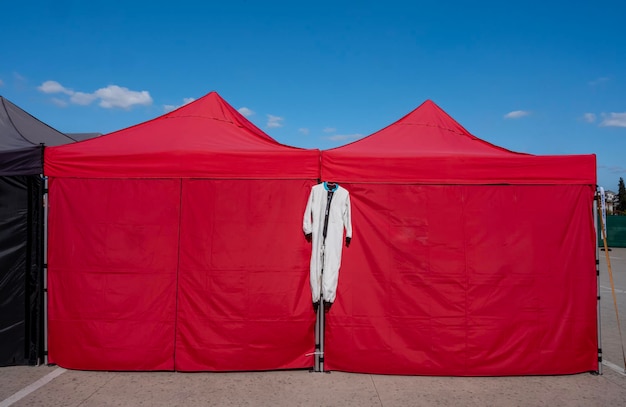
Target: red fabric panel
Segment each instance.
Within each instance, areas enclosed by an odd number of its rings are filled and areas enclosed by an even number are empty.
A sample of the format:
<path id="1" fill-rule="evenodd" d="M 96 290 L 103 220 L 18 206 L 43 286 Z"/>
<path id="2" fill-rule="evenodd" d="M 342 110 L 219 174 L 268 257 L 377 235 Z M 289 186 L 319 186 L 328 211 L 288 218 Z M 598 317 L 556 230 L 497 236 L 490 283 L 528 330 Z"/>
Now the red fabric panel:
<path id="1" fill-rule="evenodd" d="M 349 249 L 345 250 L 339 280 L 337 300 L 327 318 L 325 363 L 327 369 L 366 373 L 444 375 L 499 375 L 564 374 L 597 370 L 597 355 L 595 245 L 592 211 L 593 186 L 452 186 L 343 184 L 352 194 L 354 237 Z"/>
<path id="2" fill-rule="evenodd" d="M 246 179 L 316 179 L 319 175 L 319 150 L 296 150 L 276 151 L 272 149 L 263 149 L 248 151 L 206 151 L 196 150 L 172 151 L 166 146 L 157 151 L 150 148 L 145 150 L 109 151 L 99 143 L 95 143 L 87 148 L 82 149 L 82 145 L 74 151 L 45 149 L 44 173 L 49 176 L 60 177 L 103 178 L 197 178 Z"/>
<path id="3" fill-rule="evenodd" d="M 389 151 L 375 148 L 365 153 L 354 154 L 348 150 L 339 149 L 323 151 L 321 165 L 322 179 L 329 179 L 345 183 L 373 182 L 380 183 L 414 183 L 444 185 L 457 184 L 480 185 L 491 184 L 536 185 L 570 184 L 579 185 L 596 185 L 596 155 L 554 156 L 538 156 L 513 154 L 506 156 L 474 156 L 463 153 L 458 154 L 424 155 L 420 152 L 403 149 L 401 144 L 393 150 Z"/>
<path id="4" fill-rule="evenodd" d="M 265 370 L 270 369 L 303 368 L 313 366 L 313 356 L 304 356 L 314 350 L 314 313 L 312 309 L 308 267 L 310 251 L 301 231 L 303 209 L 314 181 L 281 181 L 277 180 L 253 181 L 185 180 L 183 184 L 177 338 L 176 343 L 176 370 L 191 371 Z"/>
<path id="5" fill-rule="evenodd" d="M 596 155 L 560 156 L 536 156 L 510 151 L 486 142 L 471 134 L 433 102 L 428 100 L 406 116 L 376 133 L 347 145 L 322 152 L 321 172 L 322 178 L 345 183 L 415 183 L 439 185 L 462 184 L 476 185 L 493 184 L 550 185 L 563 184 L 596 185 Z"/>
<path id="6" fill-rule="evenodd" d="M 50 181 L 48 301 L 49 305 L 49 361 L 66 368 L 104 370 L 172 370 L 174 366 L 174 353 L 176 290 L 176 274 L 178 258 L 178 231 L 181 180 L 136 180 L 54 179 Z"/>
<path id="7" fill-rule="evenodd" d="M 75 144 L 45 149 L 44 158 L 44 173 L 49 176 L 60 177 L 114 178 L 187 178 L 294 179 L 316 179 L 319 175 L 319 150 L 305 150 L 280 144 L 256 127 L 227 103 L 217 93 L 213 92 L 172 112 L 129 128 Z"/>
<path id="8" fill-rule="evenodd" d="M 432 101 L 428 100 L 417 108 L 402 118 L 390 125 L 369 136 L 344 146 L 327 151 L 364 155 L 375 153 L 383 157 L 388 154 L 395 156 L 451 156 L 455 155 L 474 156 L 497 156 L 506 157 L 517 156 L 526 154 L 514 152 L 487 142 L 471 134 L 455 120 Z"/>

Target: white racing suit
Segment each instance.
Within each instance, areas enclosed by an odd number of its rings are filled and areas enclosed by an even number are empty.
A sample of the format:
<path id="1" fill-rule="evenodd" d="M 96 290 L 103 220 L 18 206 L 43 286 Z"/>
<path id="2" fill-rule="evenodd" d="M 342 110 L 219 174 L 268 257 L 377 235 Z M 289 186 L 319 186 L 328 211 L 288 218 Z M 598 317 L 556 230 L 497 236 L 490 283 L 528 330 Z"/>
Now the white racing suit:
<path id="1" fill-rule="evenodd" d="M 326 239 L 323 235 L 328 200 L 329 188 L 326 182 L 313 186 L 305 209 L 303 223 L 303 231 L 305 235 L 312 234 L 312 252 L 310 264 L 310 280 L 313 304 L 320 300 L 320 284 L 324 301 L 331 303 L 335 301 L 343 243 L 343 231 L 345 226 L 346 238 L 352 238 L 351 211 L 350 199 L 348 191 L 337 184 L 333 192 L 329 210 Z M 322 272 L 322 258 L 324 263 Z"/>

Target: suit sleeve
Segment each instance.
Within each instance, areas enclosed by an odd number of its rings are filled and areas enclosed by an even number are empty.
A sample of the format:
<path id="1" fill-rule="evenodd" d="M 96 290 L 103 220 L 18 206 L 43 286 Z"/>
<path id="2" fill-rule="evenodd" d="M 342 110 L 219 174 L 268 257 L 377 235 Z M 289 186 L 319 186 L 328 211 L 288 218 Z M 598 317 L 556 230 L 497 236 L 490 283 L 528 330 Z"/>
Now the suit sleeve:
<path id="1" fill-rule="evenodd" d="M 313 197 L 313 190 L 311 190 L 304 213 L 303 220 L 303 231 L 305 235 L 313 233 L 312 232 L 312 219 Z"/>
<path id="2" fill-rule="evenodd" d="M 346 237 L 352 238 L 352 232 L 351 211 L 351 205 L 349 192 L 346 198 L 345 205 L 343 213 L 343 221 L 346 231 Z"/>

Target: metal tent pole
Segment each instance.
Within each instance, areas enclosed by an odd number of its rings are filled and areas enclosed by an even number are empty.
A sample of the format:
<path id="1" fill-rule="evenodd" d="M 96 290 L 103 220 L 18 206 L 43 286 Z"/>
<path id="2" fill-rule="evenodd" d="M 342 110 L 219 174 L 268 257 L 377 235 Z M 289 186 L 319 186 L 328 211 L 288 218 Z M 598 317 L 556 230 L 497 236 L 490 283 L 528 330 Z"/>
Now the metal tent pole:
<path id="1" fill-rule="evenodd" d="M 325 254 L 325 238 L 321 250 L 321 257 L 320 290 L 320 294 L 316 318 L 316 327 L 315 331 L 316 335 L 315 362 L 315 372 L 324 372 L 324 347 L 325 325 L 324 303 L 323 292 L 323 278 Z"/>
<path id="2" fill-rule="evenodd" d="M 324 359 L 325 325 L 325 311 L 323 293 L 320 296 L 320 305 L 318 309 L 320 325 L 320 339 L 319 362 L 319 372 L 324 372 Z"/>
<path id="3" fill-rule="evenodd" d="M 320 311 L 322 307 L 318 306 L 316 315 L 315 334 L 315 347 L 314 358 L 315 362 L 314 367 L 314 372 L 320 372 L 320 336 L 321 332 L 320 325 Z"/>
<path id="4" fill-rule="evenodd" d="M 48 213 L 49 207 L 48 178 L 44 176 L 44 185 L 43 204 L 44 208 L 43 245 L 43 309 L 44 331 L 44 364 L 48 365 Z"/>
<path id="5" fill-rule="evenodd" d="M 597 330 L 598 352 L 598 374 L 602 375 L 602 358 L 601 325 L 601 304 L 600 281 L 600 267 L 599 263 L 600 253 L 598 235 L 598 216 L 601 216 L 598 206 L 598 200 L 599 196 L 597 190 L 593 204 L 593 213 L 596 247 L 596 263 L 597 285 Z"/>

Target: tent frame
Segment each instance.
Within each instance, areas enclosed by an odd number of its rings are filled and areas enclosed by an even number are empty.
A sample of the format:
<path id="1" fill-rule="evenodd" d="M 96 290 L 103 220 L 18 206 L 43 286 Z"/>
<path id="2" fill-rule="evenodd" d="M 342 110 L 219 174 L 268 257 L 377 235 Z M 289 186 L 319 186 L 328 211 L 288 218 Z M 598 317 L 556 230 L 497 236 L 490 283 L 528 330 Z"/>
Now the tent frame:
<path id="1" fill-rule="evenodd" d="M 601 302 L 600 279 L 600 267 L 599 265 L 600 253 L 598 235 L 598 222 L 597 217 L 599 208 L 598 203 L 599 193 L 596 191 L 593 204 L 593 209 L 594 229 L 596 237 L 596 264 L 597 286 L 597 315 L 598 359 L 598 369 L 595 373 L 602 375 L 602 365 L 603 361 L 601 336 Z"/>

